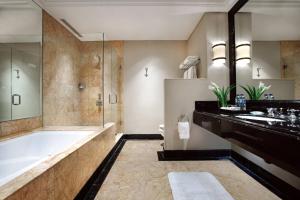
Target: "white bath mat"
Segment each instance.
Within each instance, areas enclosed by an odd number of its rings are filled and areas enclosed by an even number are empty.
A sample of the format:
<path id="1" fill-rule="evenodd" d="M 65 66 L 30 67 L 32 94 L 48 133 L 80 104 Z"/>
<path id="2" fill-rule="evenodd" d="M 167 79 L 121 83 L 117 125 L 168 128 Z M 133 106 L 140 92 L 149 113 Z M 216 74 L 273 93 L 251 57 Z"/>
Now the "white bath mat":
<path id="1" fill-rule="evenodd" d="M 170 172 L 168 175 L 169 181 L 171 188 L 174 200 L 234 200 L 233 198 L 225 189 L 220 183 L 211 173 L 205 172 Z"/>

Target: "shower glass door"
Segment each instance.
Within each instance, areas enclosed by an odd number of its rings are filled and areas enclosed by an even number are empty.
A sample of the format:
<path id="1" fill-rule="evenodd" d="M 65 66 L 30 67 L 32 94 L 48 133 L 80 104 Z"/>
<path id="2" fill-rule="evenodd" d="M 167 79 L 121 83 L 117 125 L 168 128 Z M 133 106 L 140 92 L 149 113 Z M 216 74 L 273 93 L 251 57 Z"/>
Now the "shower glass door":
<path id="1" fill-rule="evenodd" d="M 11 120 L 11 48 L 3 46 L 1 46 L 0 49 L 0 121 L 6 121 Z"/>
<path id="2" fill-rule="evenodd" d="M 104 70 L 104 123 L 108 123 L 112 122 L 116 124 L 117 132 L 123 132 L 122 113 L 122 81 L 123 77 L 122 72 L 122 43 L 113 41 L 106 41 L 104 47 L 105 45 L 104 55 L 105 53 Z"/>
<path id="3" fill-rule="evenodd" d="M 38 43 L 31 45 L 31 51 L 24 51 L 23 48 L 29 48 L 27 47 L 16 47 L 12 48 L 12 69 L 11 73 L 12 85 L 12 119 L 17 119 L 28 118 L 40 115 L 41 105 L 41 70 L 41 63 L 40 59 L 41 51 L 41 45 Z"/>

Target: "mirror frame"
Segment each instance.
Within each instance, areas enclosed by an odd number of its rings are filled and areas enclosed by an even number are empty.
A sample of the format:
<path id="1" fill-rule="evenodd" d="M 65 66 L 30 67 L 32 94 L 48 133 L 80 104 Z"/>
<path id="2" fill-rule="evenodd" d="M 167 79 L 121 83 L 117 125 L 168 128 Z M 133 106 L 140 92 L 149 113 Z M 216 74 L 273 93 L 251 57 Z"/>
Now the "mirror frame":
<path id="1" fill-rule="evenodd" d="M 235 50 L 236 43 L 235 42 L 235 14 L 250 0 L 238 0 L 230 10 L 229 9 L 228 16 L 228 37 L 229 49 L 229 75 L 230 85 L 236 85 L 236 63 L 235 59 L 236 55 Z M 230 103 L 233 104 L 235 103 L 236 89 L 236 87 L 230 91 Z"/>

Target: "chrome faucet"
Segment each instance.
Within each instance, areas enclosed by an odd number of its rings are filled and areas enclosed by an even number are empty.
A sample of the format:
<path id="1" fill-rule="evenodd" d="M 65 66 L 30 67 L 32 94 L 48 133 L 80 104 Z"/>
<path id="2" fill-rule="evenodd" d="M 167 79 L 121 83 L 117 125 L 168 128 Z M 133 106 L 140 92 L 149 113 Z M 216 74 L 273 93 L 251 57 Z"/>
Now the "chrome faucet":
<path id="1" fill-rule="evenodd" d="M 268 116 L 271 117 L 275 117 L 275 115 L 274 111 L 276 111 L 276 108 L 267 108 Z"/>
<path id="2" fill-rule="evenodd" d="M 287 117 L 291 120 L 296 120 L 296 117 L 297 119 L 295 112 L 298 110 L 292 109 L 288 109 L 288 112 L 290 112 L 289 116 Z"/>
<path id="3" fill-rule="evenodd" d="M 284 111 L 283 113 L 283 108 L 280 108 L 278 115 L 279 115 L 279 118 L 285 118 Z"/>

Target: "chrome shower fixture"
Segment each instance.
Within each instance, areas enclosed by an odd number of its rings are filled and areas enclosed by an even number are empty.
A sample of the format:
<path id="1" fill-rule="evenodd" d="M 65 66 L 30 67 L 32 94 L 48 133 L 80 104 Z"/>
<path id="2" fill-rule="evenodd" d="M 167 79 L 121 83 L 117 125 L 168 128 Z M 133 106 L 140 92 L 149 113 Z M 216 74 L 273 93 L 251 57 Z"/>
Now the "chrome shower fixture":
<path id="1" fill-rule="evenodd" d="M 145 70 L 145 77 L 148 77 L 149 76 L 148 71 L 148 67 L 146 67 Z"/>
<path id="2" fill-rule="evenodd" d="M 14 69 L 14 72 L 15 70 L 17 74 L 16 78 L 19 79 L 20 77 L 20 70 L 18 69 Z"/>
<path id="3" fill-rule="evenodd" d="M 83 83 L 79 83 L 78 86 L 79 90 L 81 91 L 85 89 L 86 87 L 87 86 Z"/>
<path id="4" fill-rule="evenodd" d="M 261 76 L 260 71 L 260 70 L 264 69 L 261 67 L 257 67 L 257 77 L 260 77 Z"/>

